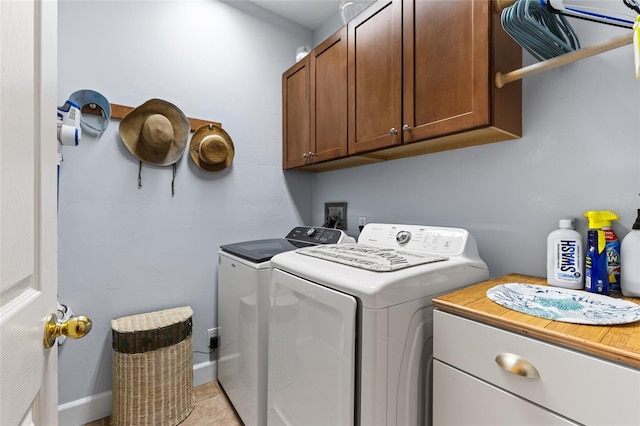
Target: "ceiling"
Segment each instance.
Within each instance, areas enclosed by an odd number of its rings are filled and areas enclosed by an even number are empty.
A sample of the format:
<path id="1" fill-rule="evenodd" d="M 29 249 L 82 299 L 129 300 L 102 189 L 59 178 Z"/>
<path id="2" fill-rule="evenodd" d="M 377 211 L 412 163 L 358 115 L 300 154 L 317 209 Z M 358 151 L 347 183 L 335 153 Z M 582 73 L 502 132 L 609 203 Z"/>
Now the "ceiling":
<path id="1" fill-rule="evenodd" d="M 318 29 L 332 17 L 338 14 L 341 0 L 251 0 L 251 2 L 261 7 L 287 19 L 297 23 L 306 28 L 313 31 Z"/>

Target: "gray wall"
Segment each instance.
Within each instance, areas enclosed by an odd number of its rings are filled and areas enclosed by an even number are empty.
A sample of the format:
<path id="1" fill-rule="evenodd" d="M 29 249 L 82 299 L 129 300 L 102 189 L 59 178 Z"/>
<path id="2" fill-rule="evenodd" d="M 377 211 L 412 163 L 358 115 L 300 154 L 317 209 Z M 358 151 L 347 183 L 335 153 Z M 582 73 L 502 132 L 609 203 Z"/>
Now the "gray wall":
<path id="1" fill-rule="evenodd" d="M 151 98 L 160 98 L 176 104 L 187 116 L 220 122 L 234 141 L 236 153 L 232 167 L 220 173 L 205 172 L 194 165 L 187 152 L 178 163 L 174 198 L 170 193 L 172 167 L 142 167 L 142 190 L 137 188 L 138 161 L 123 146 L 118 135 L 119 120 L 114 120 L 99 138 L 86 132 L 79 147 L 63 147 L 64 160 L 60 172 L 59 229 L 59 300 L 72 308 L 76 314 L 88 314 L 94 322 L 94 329 L 86 338 L 61 345 L 59 368 L 60 404 L 111 390 L 112 370 L 110 319 L 188 304 L 194 309 L 194 363 L 208 362 L 205 331 L 216 323 L 217 248 L 225 243 L 283 236 L 294 226 L 309 222 L 311 215 L 310 174 L 283 174 L 281 168 L 281 74 L 295 62 L 296 46 L 311 43 L 311 32 L 263 13 L 259 19 L 228 4 L 215 1 L 93 1 L 89 2 L 67 1 L 59 2 L 59 105 L 78 89 L 92 89 L 104 94 L 111 103 L 136 106 Z"/>
<path id="2" fill-rule="evenodd" d="M 523 80 L 523 138 L 516 140 L 393 161 L 315 175 L 313 186 L 313 223 L 322 222 L 324 202 L 348 201 L 348 223 L 350 232 L 357 233 L 358 216 L 367 216 L 368 221 L 459 226 L 469 229 L 477 239 L 480 253 L 486 262 L 493 277 L 512 272 L 546 276 L 546 236 L 558 226 L 558 219 L 570 216 L 577 217 L 577 228 L 586 238 L 587 222 L 583 215 L 584 211 L 608 209 L 615 211 L 622 219 L 612 226 L 620 239 L 628 232 L 640 207 L 640 139 L 637 132 L 640 119 L 640 82 L 635 79 L 632 47 L 630 45 L 597 56 L 528 77 Z M 601 24 L 571 19 L 584 47 L 630 31 Z M 623 2 L 589 1 L 587 5 L 625 11 Z M 523 62 L 527 65 L 534 61 L 525 51 Z"/>

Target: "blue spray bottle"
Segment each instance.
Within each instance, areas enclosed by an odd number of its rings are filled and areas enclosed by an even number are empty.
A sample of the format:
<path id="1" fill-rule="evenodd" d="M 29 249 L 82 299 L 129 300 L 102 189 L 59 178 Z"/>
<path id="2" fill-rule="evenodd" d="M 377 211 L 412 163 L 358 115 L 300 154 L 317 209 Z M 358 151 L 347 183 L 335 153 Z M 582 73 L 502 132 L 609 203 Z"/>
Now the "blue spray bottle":
<path id="1" fill-rule="evenodd" d="M 608 267 L 606 249 L 606 236 L 602 228 L 608 219 L 604 217 L 603 212 L 599 211 L 589 211 L 583 214 L 589 219 L 589 227 L 587 237 L 587 246 L 585 264 L 585 289 L 590 292 L 609 295 L 609 286 Z"/>
<path id="2" fill-rule="evenodd" d="M 620 254 L 621 250 L 621 244 L 612 228 L 611 223 L 614 220 L 619 220 L 619 217 L 613 212 L 608 210 L 600 211 L 603 222 L 601 227 L 605 234 L 609 282 L 609 290 L 620 292 L 622 287 L 620 286 L 621 280 L 620 275 L 621 267 L 621 258 Z"/>

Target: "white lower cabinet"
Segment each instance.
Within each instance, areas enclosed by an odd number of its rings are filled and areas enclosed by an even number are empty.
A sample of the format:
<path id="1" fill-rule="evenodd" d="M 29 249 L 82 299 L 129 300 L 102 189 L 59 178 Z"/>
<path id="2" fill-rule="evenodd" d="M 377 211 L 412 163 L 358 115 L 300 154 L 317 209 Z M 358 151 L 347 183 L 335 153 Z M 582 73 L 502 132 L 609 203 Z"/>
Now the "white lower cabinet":
<path id="1" fill-rule="evenodd" d="M 550 425 L 573 424 L 600 425 L 640 425 L 640 371 L 636 369 L 491 326 L 437 310 L 434 315 L 433 425 Z M 502 358 L 502 367 L 496 360 Z"/>
<path id="2" fill-rule="evenodd" d="M 540 407 L 501 389 L 445 364 L 435 359 L 434 366 L 433 424 L 459 426 L 465 425 L 520 426 L 543 425 L 578 425 L 550 411 Z"/>

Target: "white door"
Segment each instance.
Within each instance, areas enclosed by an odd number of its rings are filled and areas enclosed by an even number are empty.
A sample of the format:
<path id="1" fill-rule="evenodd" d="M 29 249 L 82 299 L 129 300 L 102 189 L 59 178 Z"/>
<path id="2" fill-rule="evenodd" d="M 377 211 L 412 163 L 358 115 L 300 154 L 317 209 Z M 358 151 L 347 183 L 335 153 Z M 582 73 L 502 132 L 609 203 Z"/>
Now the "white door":
<path id="1" fill-rule="evenodd" d="M 45 316 L 56 312 L 57 276 L 56 176 L 57 158 L 56 116 L 57 4 L 51 0 L 0 0 L 0 425 L 57 425 L 57 349 L 45 349 L 43 342 Z"/>
<path id="2" fill-rule="evenodd" d="M 355 424 L 355 365 L 356 313 L 357 303 L 354 297 L 307 281 L 274 268 L 272 275 L 271 306 L 269 325 L 268 384 L 268 426 L 282 425 L 331 426 L 351 425 Z"/>

